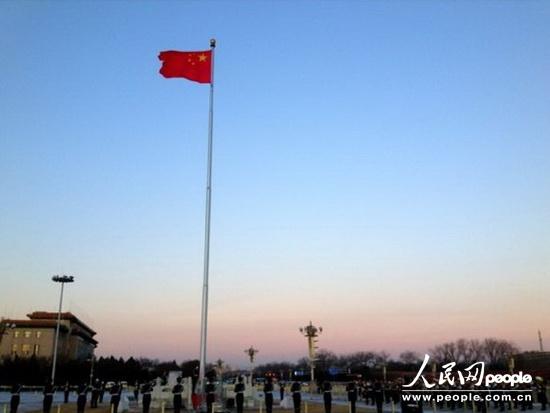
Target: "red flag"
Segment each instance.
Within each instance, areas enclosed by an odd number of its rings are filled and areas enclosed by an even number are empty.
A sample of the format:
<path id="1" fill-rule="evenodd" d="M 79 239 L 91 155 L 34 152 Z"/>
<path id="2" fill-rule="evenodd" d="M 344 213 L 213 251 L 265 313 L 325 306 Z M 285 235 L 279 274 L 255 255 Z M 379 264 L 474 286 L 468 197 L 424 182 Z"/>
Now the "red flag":
<path id="1" fill-rule="evenodd" d="M 161 51 L 158 57 L 162 62 L 162 66 L 159 73 L 166 78 L 184 78 L 201 83 L 211 83 L 211 61 L 212 53 L 209 49 L 208 51 L 195 51 L 191 52 L 171 51 Z"/>

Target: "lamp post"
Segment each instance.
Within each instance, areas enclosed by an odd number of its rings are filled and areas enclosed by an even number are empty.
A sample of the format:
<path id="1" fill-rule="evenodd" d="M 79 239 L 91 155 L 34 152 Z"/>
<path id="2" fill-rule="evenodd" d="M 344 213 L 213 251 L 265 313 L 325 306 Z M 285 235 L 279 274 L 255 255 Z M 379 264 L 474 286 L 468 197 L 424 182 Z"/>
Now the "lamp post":
<path id="1" fill-rule="evenodd" d="M 299 330 L 308 340 L 308 347 L 310 367 L 311 383 L 311 390 L 315 382 L 314 374 L 316 357 L 316 351 L 317 347 L 316 345 L 318 336 L 322 333 L 323 330 L 322 327 L 313 326 L 311 320 L 308 326 L 299 328 Z"/>
<path id="2" fill-rule="evenodd" d="M 70 283 L 74 282 L 74 277 L 65 275 L 60 276 L 56 275 L 52 277 L 52 281 L 56 282 L 61 283 L 61 288 L 59 305 L 55 337 L 54 344 L 54 348 L 52 368 L 51 379 L 53 385 L 55 381 L 56 366 L 58 347 L 59 336 L 61 316 L 62 306 L 64 287 L 65 283 Z"/>
<path id="3" fill-rule="evenodd" d="M 250 375 L 251 382 L 252 384 L 252 379 L 254 367 L 255 355 L 260 351 L 252 346 L 250 346 L 250 348 L 244 350 L 245 354 L 247 354 L 249 358 L 251 364 Z"/>
<path id="4" fill-rule="evenodd" d="M 219 378 L 220 385 L 219 388 L 218 396 L 220 401 L 223 401 L 223 375 L 225 366 L 225 362 L 221 359 L 218 359 L 215 364 L 215 369 Z"/>
<path id="5" fill-rule="evenodd" d="M 92 354 L 90 358 L 90 371 L 89 382 L 89 386 L 92 387 L 93 383 L 94 369 L 95 359 L 95 355 Z"/>

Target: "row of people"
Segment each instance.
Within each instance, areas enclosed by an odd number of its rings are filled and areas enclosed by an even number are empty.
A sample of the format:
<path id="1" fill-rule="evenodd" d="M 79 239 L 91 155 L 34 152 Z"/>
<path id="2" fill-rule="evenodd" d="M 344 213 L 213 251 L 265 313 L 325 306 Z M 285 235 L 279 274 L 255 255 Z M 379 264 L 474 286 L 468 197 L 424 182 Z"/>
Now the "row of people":
<path id="1" fill-rule="evenodd" d="M 105 384 L 96 381 L 92 387 L 87 384 L 81 384 L 73 388 L 67 384 L 64 387 L 58 389 L 64 392 L 64 403 L 68 403 L 70 392 L 75 389 L 77 395 L 77 413 L 84 413 L 85 408 L 87 401 L 87 395 L 91 390 L 90 408 L 98 408 L 98 403 L 102 403 L 106 389 Z M 48 379 L 45 384 L 42 391 L 43 397 L 43 413 L 51 413 L 54 393 L 58 390 Z M 21 400 L 21 394 L 22 386 L 19 384 L 14 384 L 11 388 L 10 409 L 10 413 L 17 413 Z M 122 387 L 119 383 L 115 383 L 109 390 L 111 397 L 110 403 L 113 405 L 113 412 L 117 413 L 121 395 Z"/>
<path id="2" fill-rule="evenodd" d="M 380 381 L 363 383 L 354 381 L 346 384 L 346 391 L 351 413 L 356 413 L 356 404 L 360 394 L 364 397 L 366 403 L 372 402 L 376 407 L 378 413 L 382 413 L 384 401 L 398 403 L 400 399 L 400 386 L 391 382 L 386 383 L 386 389 Z M 96 380 L 92 386 L 81 384 L 76 387 L 77 397 L 77 413 L 84 413 L 87 400 L 87 393 L 91 391 L 90 407 L 95 408 L 102 402 L 106 387 L 105 383 Z M 149 413 L 151 402 L 151 394 L 154 386 L 153 382 L 146 382 L 141 385 L 136 384 L 134 395 L 137 400 L 142 393 L 142 405 L 143 413 Z M 181 377 L 178 377 L 176 385 L 172 387 L 174 413 L 180 413 L 183 407 L 183 396 L 184 390 Z M 242 377 L 238 377 L 234 390 L 237 413 L 243 413 L 245 387 Z M 56 389 L 48 380 L 43 389 L 43 413 L 50 413 L 53 401 L 53 395 Z M 319 385 L 323 396 L 325 413 L 332 413 L 332 385 L 328 380 Z M 274 386 L 272 380 L 268 377 L 263 388 L 266 413 L 272 413 Z M 533 409 L 533 403 L 532 399 L 518 403 L 500 401 L 493 406 L 503 412 L 507 405 L 510 411 L 513 405 L 515 409 L 528 410 Z M 300 413 L 301 407 L 301 383 L 296 381 L 291 384 L 290 390 L 295 413 Z M 119 383 L 114 383 L 109 390 L 113 413 L 117 413 L 123 386 Z M 542 384 L 535 387 L 525 387 L 521 389 L 527 392 L 537 392 L 542 410 L 546 410 L 547 401 L 546 394 L 546 386 Z M 209 379 L 205 387 L 207 412 L 212 413 L 212 407 L 215 400 L 215 384 Z M 10 413 L 17 413 L 20 402 L 21 385 L 15 384 L 11 390 Z M 449 410 L 465 407 L 474 407 L 451 401 L 444 404 L 440 401 L 437 406 L 440 410 L 446 406 Z M 63 389 L 64 393 L 64 403 L 68 402 L 71 387 L 67 383 Z M 476 404 L 477 410 L 483 413 L 487 411 L 488 403 L 480 402 Z M 284 383 L 279 383 L 280 401 L 284 399 L 285 388 Z M 446 388 L 441 387 L 437 389 L 444 393 Z"/>

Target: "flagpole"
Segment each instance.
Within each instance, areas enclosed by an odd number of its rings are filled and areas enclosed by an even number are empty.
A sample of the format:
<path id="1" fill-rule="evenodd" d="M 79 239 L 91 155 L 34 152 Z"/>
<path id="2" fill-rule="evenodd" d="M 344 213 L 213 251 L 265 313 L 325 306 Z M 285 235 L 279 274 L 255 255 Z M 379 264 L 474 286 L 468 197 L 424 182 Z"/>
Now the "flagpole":
<path id="1" fill-rule="evenodd" d="M 211 57 L 211 75 L 209 105 L 208 136 L 207 172 L 206 193 L 205 231 L 204 254 L 204 263 L 203 282 L 202 299 L 201 322 L 200 353 L 199 378 L 199 394 L 203 394 L 205 385 L 205 373 L 206 359 L 207 337 L 208 303 L 209 257 L 210 259 L 210 233 L 211 211 L 211 198 L 212 190 L 211 186 L 212 176 L 212 160 L 213 138 L 213 110 L 214 88 L 214 52 L 216 45 L 216 39 L 210 39 Z"/>

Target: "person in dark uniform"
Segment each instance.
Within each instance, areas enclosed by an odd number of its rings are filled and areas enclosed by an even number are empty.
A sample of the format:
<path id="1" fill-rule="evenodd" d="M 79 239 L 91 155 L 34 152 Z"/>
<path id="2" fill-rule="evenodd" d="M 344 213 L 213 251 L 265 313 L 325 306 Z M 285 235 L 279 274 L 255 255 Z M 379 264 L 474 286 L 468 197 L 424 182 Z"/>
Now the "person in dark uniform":
<path id="1" fill-rule="evenodd" d="M 423 408 L 422 401 L 406 400 L 400 395 L 401 403 L 401 412 L 404 413 L 421 413 L 423 412 Z M 409 377 L 405 377 L 403 382 L 409 383 L 413 380 Z M 411 389 L 412 390 L 418 389 L 418 385 Z"/>
<path id="2" fill-rule="evenodd" d="M 10 409 L 10 413 L 17 413 L 17 410 L 20 403 L 20 399 L 21 385 L 17 384 L 14 384 L 11 389 Z"/>
<path id="3" fill-rule="evenodd" d="M 176 385 L 174 386 L 172 390 L 173 396 L 173 403 L 174 413 L 180 413 L 183 404 L 182 401 L 183 394 L 184 390 L 184 386 L 180 383 L 182 383 L 182 377 L 178 377 Z"/>
<path id="4" fill-rule="evenodd" d="M 44 398 L 43 399 L 43 413 L 50 413 L 53 400 L 54 387 L 50 379 L 47 379 L 44 386 L 43 391 Z"/>
<path id="5" fill-rule="evenodd" d="M 207 413 L 212 413 L 213 409 L 213 404 L 215 400 L 215 386 L 212 381 L 209 377 L 207 383 L 205 387 L 206 397 L 207 409 Z"/>
<path id="6" fill-rule="evenodd" d="M 365 400 L 365 404 L 370 405 L 368 404 L 375 405 L 375 403 L 373 385 L 371 382 L 372 381 L 368 381 L 363 384 L 363 393 Z"/>
<path id="7" fill-rule="evenodd" d="M 476 392 L 479 396 L 479 400 L 475 402 L 477 411 L 481 413 L 487 413 L 488 407 L 488 403 L 485 399 L 483 395 L 478 392 Z M 481 388 L 487 392 L 489 391 L 489 387 L 485 386 Z"/>
<path id="8" fill-rule="evenodd" d="M 64 394 L 64 404 L 67 404 L 69 401 L 70 390 L 71 390 L 69 382 L 67 381 L 64 386 L 63 390 Z"/>
<path id="9" fill-rule="evenodd" d="M 137 404 L 139 399 L 139 394 L 140 384 L 138 380 L 136 380 L 134 384 L 133 395 L 134 393 L 134 398 L 136 402 Z"/>
<path id="10" fill-rule="evenodd" d="M 504 412 L 506 408 L 506 404 L 503 398 L 501 398 L 498 403 L 498 407 L 500 412 Z M 505 390 L 505 388 L 503 384 L 497 384 L 495 388 L 498 390 Z"/>
<path id="11" fill-rule="evenodd" d="M 110 394 L 111 398 L 110 399 L 111 409 L 112 413 L 116 413 L 118 412 L 118 408 L 120 401 L 121 390 L 121 386 L 117 381 L 110 389 Z"/>
<path id="12" fill-rule="evenodd" d="M 291 386 L 290 390 L 292 394 L 293 399 L 294 411 L 296 413 L 300 413 L 301 407 L 301 385 L 298 381 L 294 381 Z"/>
<path id="13" fill-rule="evenodd" d="M 281 381 L 279 384 L 280 400 L 282 401 L 284 398 L 285 389 L 285 385 L 284 382 Z"/>
<path id="14" fill-rule="evenodd" d="M 77 391 L 77 413 L 84 413 L 85 408 L 87 399 L 88 386 L 86 384 L 82 384 L 78 386 Z"/>
<path id="15" fill-rule="evenodd" d="M 397 406 L 399 402 L 401 396 L 400 391 L 400 387 L 398 383 L 394 383 L 392 387 L 391 400 L 394 404 L 394 406 Z"/>
<path id="16" fill-rule="evenodd" d="M 533 382 L 532 384 L 528 385 L 527 387 L 529 391 L 529 399 L 527 403 L 527 406 L 528 410 L 533 410 L 534 406 L 533 401 L 535 398 L 536 391 L 536 387 Z"/>
<path id="17" fill-rule="evenodd" d="M 237 413 L 243 413 L 244 405 L 244 397 L 245 385 L 244 385 L 242 376 L 238 376 L 238 381 L 234 388 Z"/>
<path id="18" fill-rule="evenodd" d="M 323 394 L 324 405 L 325 413 L 331 413 L 332 401 L 332 386 L 330 382 L 328 381 L 324 381 L 321 387 Z"/>
<path id="19" fill-rule="evenodd" d="M 102 404 L 104 399 L 105 389 L 106 391 L 106 385 L 104 381 L 103 380 L 100 384 L 99 400 L 98 398 L 98 400 L 100 404 Z"/>
<path id="20" fill-rule="evenodd" d="M 273 403 L 273 390 L 274 388 L 271 377 L 268 377 L 264 385 L 264 397 L 266 408 L 266 413 L 272 413 Z"/>
<path id="21" fill-rule="evenodd" d="M 546 410 L 548 401 L 546 391 L 546 382 L 544 379 L 538 386 L 538 400 L 541 404 L 541 410 Z"/>
<path id="22" fill-rule="evenodd" d="M 142 409 L 143 413 L 149 413 L 151 402 L 151 394 L 153 387 L 151 383 L 150 382 L 146 382 L 141 386 L 142 400 Z"/>
<path id="23" fill-rule="evenodd" d="M 357 392 L 357 386 L 355 382 L 350 382 L 346 387 L 346 389 L 348 397 L 348 401 L 350 404 L 351 413 L 356 413 Z"/>
<path id="24" fill-rule="evenodd" d="M 92 387 L 91 400 L 90 407 L 93 408 L 97 408 L 98 406 L 98 401 L 100 394 L 101 390 L 101 386 L 100 381 L 96 379 Z"/>
<path id="25" fill-rule="evenodd" d="M 384 389 L 384 401 L 386 404 L 390 404 L 391 402 L 391 382 L 389 381 L 385 381 L 387 382 L 383 383 Z"/>
<path id="26" fill-rule="evenodd" d="M 382 413 L 383 411 L 384 394 L 384 390 L 381 382 L 377 380 L 374 384 L 373 389 L 374 398 L 377 410 L 377 413 Z"/>

